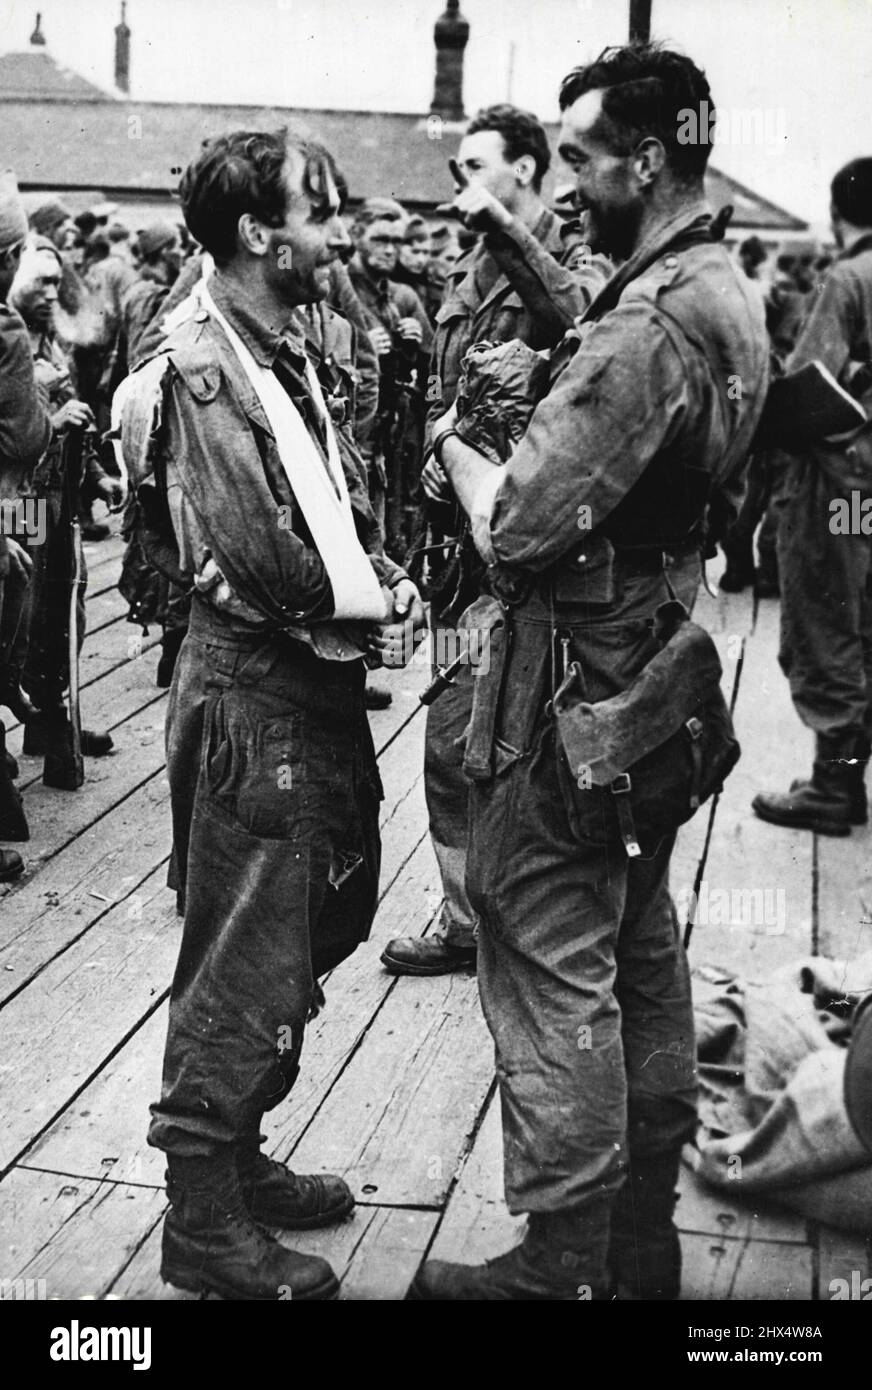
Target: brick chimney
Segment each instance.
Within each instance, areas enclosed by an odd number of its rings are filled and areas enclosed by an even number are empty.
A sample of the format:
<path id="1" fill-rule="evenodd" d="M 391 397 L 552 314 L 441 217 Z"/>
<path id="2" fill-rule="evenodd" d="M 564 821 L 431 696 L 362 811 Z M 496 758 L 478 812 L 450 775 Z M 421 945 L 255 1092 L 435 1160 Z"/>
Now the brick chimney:
<path id="1" fill-rule="evenodd" d="M 435 24 L 434 35 L 436 50 L 436 70 L 434 95 L 430 111 L 450 121 L 462 121 L 464 117 L 462 90 L 464 50 L 468 41 L 470 25 L 459 12 L 459 0 L 446 0 L 446 9 Z"/>
<path id="2" fill-rule="evenodd" d="M 117 89 L 126 95 L 130 94 L 130 47 L 131 31 L 126 22 L 126 2 L 122 0 L 120 22 L 115 28 L 115 84 Z"/>

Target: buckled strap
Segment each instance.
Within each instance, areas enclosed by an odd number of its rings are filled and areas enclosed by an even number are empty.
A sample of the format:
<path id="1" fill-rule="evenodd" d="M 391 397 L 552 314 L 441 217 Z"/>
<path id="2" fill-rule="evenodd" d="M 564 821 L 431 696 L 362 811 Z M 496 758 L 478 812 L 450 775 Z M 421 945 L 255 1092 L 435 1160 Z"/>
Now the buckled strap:
<path id="1" fill-rule="evenodd" d="M 641 848 L 638 841 L 630 801 L 630 793 L 632 789 L 631 779 L 628 773 L 622 773 L 611 782 L 610 789 L 614 797 L 620 833 L 628 857 L 638 857 L 641 853 Z"/>

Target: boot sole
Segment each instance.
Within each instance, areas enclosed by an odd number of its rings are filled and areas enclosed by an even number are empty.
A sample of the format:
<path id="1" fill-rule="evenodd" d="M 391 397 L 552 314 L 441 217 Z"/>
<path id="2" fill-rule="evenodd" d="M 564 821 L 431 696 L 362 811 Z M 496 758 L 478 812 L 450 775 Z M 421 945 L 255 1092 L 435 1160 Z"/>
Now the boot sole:
<path id="1" fill-rule="evenodd" d="M 199 1294 L 214 1293 L 229 1301 L 274 1301 L 265 1299 L 257 1299 L 244 1294 L 219 1280 L 206 1279 L 201 1273 L 175 1269 L 171 1271 L 162 1265 L 161 1270 L 161 1278 L 163 1282 L 183 1291 Z M 291 1301 L 334 1301 L 338 1299 L 340 1290 L 339 1281 L 332 1275 L 329 1280 L 303 1293 L 296 1294 Z M 284 1301 L 276 1297 L 276 1301 Z"/>
<path id="2" fill-rule="evenodd" d="M 757 816 L 765 822 L 788 828 L 809 830 L 814 833 L 832 837 L 845 837 L 850 835 L 852 825 L 858 822 L 852 821 L 847 823 L 835 822 L 823 822 L 786 815 L 781 816 L 753 805 L 752 808 Z"/>
<path id="3" fill-rule="evenodd" d="M 383 953 L 379 959 L 387 972 L 393 975 L 405 975 L 423 977 L 442 975 L 476 968 L 476 960 L 475 956 L 467 960 L 460 960 L 453 964 L 448 963 L 436 966 L 425 966 L 408 964 L 397 960 Z"/>

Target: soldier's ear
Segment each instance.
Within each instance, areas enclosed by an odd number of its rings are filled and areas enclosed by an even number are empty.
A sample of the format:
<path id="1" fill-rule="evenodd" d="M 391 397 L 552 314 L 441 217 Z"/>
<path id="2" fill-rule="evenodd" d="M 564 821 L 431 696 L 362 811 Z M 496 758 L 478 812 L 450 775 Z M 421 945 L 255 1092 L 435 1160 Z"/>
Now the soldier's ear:
<path id="1" fill-rule="evenodd" d="M 237 226 L 238 240 L 241 248 L 256 256 L 265 256 L 269 249 L 271 230 L 250 214 L 245 212 L 239 219 Z"/>
<path id="2" fill-rule="evenodd" d="M 632 166 L 635 174 L 642 186 L 649 186 L 657 180 L 666 164 L 666 151 L 661 141 L 652 136 L 643 139 L 636 148 L 632 157 Z"/>
<path id="3" fill-rule="evenodd" d="M 519 186 L 524 187 L 530 186 L 536 174 L 536 161 L 532 155 L 523 155 L 514 161 L 514 173 Z"/>

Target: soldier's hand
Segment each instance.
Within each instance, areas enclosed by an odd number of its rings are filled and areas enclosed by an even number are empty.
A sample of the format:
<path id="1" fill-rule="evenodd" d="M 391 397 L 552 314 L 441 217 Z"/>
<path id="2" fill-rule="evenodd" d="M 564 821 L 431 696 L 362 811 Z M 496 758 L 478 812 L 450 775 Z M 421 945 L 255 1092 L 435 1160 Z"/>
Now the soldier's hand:
<path id="1" fill-rule="evenodd" d="M 432 501 L 438 503 L 451 502 L 454 498 L 453 489 L 445 473 L 432 454 L 428 458 L 420 476 L 421 486 L 426 496 Z"/>
<path id="2" fill-rule="evenodd" d="M 95 424 L 94 416 L 90 408 L 86 403 L 76 400 L 69 400 L 52 416 L 52 424 L 55 430 L 59 430 L 68 425 L 75 427 L 86 428 Z"/>
<path id="3" fill-rule="evenodd" d="M 118 512 L 123 505 L 125 498 L 124 488 L 120 480 L 107 476 L 98 482 L 95 489 L 97 496 L 103 500 L 111 513 Z"/>
<path id="4" fill-rule="evenodd" d="M 383 326 L 378 326 L 370 330 L 369 336 L 374 350 L 378 356 L 383 356 L 390 352 L 392 348 L 391 336 Z"/>
<path id="5" fill-rule="evenodd" d="M 421 344 L 423 333 L 422 327 L 418 320 L 412 317 L 406 317 L 398 321 L 397 330 L 403 339 Z"/>
<path id="6" fill-rule="evenodd" d="M 485 232 L 504 229 L 513 223 L 512 215 L 504 205 L 476 180 L 470 183 L 454 159 L 449 159 L 449 167 L 457 185 L 457 191 L 452 203 L 440 205 L 437 209 L 438 214 L 455 216 L 470 230 Z"/>
<path id="7" fill-rule="evenodd" d="M 391 620 L 371 627 L 367 640 L 368 665 L 382 664 L 390 668 L 403 668 L 410 662 L 416 648 L 426 635 L 427 628 L 425 610 L 416 586 L 409 579 L 402 579 L 389 594 L 389 600 L 392 604 Z"/>
<path id="8" fill-rule="evenodd" d="M 8 555 L 8 571 L 9 577 L 16 577 L 23 583 L 27 584 L 33 569 L 33 560 L 27 550 L 11 537 L 7 537 Z"/>

